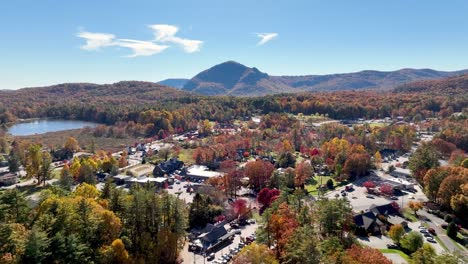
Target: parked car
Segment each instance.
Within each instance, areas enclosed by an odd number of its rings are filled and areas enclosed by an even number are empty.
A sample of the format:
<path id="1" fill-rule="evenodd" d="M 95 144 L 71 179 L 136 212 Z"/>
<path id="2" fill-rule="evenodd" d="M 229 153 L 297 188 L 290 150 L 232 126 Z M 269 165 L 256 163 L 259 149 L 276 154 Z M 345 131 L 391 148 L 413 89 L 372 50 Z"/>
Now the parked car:
<path id="1" fill-rule="evenodd" d="M 235 234 L 241 234 L 241 230 L 240 229 L 236 229 L 234 230 Z"/>
<path id="2" fill-rule="evenodd" d="M 435 229 L 431 228 L 429 228 L 428 231 L 430 234 L 435 235 L 436 235 L 436 233 Z"/>
<path id="3" fill-rule="evenodd" d="M 412 199 L 414 200 L 416 198 L 414 196 L 410 196 L 407 198 Z"/>
<path id="4" fill-rule="evenodd" d="M 366 195 L 366 197 L 370 199 L 374 199 L 374 196 L 370 195 Z"/>
<path id="5" fill-rule="evenodd" d="M 448 224 L 443 224 L 440 226 L 444 229 L 446 229 L 448 226 Z"/>
<path id="6" fill-rule="evenodd" d="M 426 239 L 427 241 L 432 243 L 436 243 L 436 240 L 432 237 L 426 237 Z"/>
<path id="7" fill-rule="evenodd" d="M 215 257 L 215 253 L 212 253 L 207 256 L 207 260 L 210 261 L 214 259 Z"/>
<path id="8" fill-rule="evenodd" d="M 397 249 L 400 247 L 398 245 L 394 244 L 388 244 L 386 245 L 388 249 Z"/>
<path id="9" fill-rule="evenodd" d="M 398 200 L 398 197 L 394 196 L 390 196 L 392 197 L 389 199 L 394 200 Z"/>

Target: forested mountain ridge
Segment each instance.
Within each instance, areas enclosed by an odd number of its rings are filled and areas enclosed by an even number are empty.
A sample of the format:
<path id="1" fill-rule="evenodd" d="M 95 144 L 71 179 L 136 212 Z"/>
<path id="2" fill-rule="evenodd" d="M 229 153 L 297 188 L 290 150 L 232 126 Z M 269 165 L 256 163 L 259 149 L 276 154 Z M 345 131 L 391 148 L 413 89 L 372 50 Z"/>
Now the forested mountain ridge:
<path id="1" fill-rule="evenodd" d="M 176 97 L 187 96 L 189 93 L 170 87 L 150 82 L 134 81 L 122 81 L 117 83 L 109 84 L 77 83 L 67 83 L 54 85 L 50 86 L 30 88 L 26 88 L 15 90 L 0 90 L 1 101 L 6 101 L 4 99 L 13 100 L 17 97 L 22 97 L 24 102 L 24 97 L 29 98 L 28 100 L 44 99 L 50 96 L 60 96 L 60 99 L 74 98 L 78 97 L 85 100 L 92 96 L 94 98 L 99 97 L 107 100 L 124 99 L 135 99 L 149 101 L 158 100 L 162 100 L 169 97 Z"/>
<path id="2" fill-rule="evenodd" d="M 418 92 L 431 93 L 442 94 L 463 95 L 467 96 L 468 92 L 468 74 L 463 74 L 465 75 L 456 76 L 442 79 L 418 81 L 405 84 L 395 88 L 394 92 Z"/>
<path id="3" fill-rule="evenodd" d="M 229 61 L 214 66 L 194 76 L 182 89 L 205 95 L 259 96 L 268 94 L 289 93 L 308 91 L 329 91 L 352 90 L 367 90 L 371 89 L 380 90 L 390 90 L 395 87 L 402 84 L 419 80 L 435 79 L 442 78 L 468 73 L 468 70 L 450 72 L 431 70 L 433 69 L 403 69 L 395 71 L 373 71 L 369 70 L 352 73 L 321 75 L 289 76 L 272 76 L 262 72 L 255 67 L 251 68 L 233 61 Z"/>
<path id="4" fill-rule="evenodd" d="M 15 90 L 0 90 L 0 123 L 5 123 L 15 120 L 15 117 L 21 118 L 44 117 L 85 120 L 94 121 L 111 124 L 117 121 L 128 119 L 128 115 L 135 115 L 132 113 L 139 113 L 141 109 L 156 108 L 164 102 L 189 97 L 190 93 L 173 88 L 150 82 L 132 81 L 123 81 L 112 84 L 72 83 L 68 83 L 36 88 L 26 88 Z"/>

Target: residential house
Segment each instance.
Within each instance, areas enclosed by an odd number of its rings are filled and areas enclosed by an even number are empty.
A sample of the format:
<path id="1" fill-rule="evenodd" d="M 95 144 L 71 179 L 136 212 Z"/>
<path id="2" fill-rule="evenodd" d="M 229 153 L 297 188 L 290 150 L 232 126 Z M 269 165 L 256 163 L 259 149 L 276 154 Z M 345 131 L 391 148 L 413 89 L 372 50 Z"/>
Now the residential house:
<path id="1" fill-rule="evenodd" d="M 398 208 L 394 207 L 391 203 L 379 206 L 373 205 L 369 208 L 369 210 L 360 214 L 354 216 L 354 221 L 357 227 L 356 233 L 361 235 L 368 234 L 380 234 L 387 229 L 388 222 L 386 220 L 388 216 L 398 214 Z"/>
<path id="2" fill-rule="evenodd" d="M 15 184 L 19 182 L 18 174 L 14 173 L 7 172 L 5 173 L 0 174 L 0 186 L 7 186 Z"/>

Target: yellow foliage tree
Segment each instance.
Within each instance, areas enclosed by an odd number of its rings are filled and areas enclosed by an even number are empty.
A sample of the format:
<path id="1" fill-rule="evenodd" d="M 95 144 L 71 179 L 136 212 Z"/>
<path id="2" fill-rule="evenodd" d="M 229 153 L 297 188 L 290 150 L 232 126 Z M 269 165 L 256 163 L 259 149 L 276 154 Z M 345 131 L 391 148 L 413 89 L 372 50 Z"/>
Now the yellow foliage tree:
<path id="1" fill-rule="evenodd" d="M 408 204 L 408 208 L 410 208 L 414 213 L 416 217 L 417 215 L 417 211 L 423 208 L 423 204 L 421 202 L 415 201 L 410 201 Z"/>
<path id="2" fill-rule="evenodd" d="M 74 193 L 77 196 L 82 196 L 80 197 L 95 199 L 99 194 L 99 192 L 95 186 L 85 183 L 84 183 L 77 187 L 77 188 Z"/>
<path id="3" fill-rule="evenodd" d="M 374 163 L 376 168 L 379 169 L 381 168 L 382 158 L 382 157 L 379 151 L 377 151 L 374 155 Z"/>
<path id="4" fill-rule="evenodd" d="M 79 145 L 77 140 L 73 137 L 69 137 L 65 143 L 64 148 L 69 151 L 71 152 L 75 152 L 79 150 Z"/>

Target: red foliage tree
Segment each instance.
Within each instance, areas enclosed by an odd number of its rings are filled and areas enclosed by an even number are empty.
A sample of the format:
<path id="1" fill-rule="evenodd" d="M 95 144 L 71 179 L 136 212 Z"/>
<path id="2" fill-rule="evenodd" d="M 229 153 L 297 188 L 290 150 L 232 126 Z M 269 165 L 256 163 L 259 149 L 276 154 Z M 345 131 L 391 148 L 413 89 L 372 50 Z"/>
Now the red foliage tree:
<path id="1" fill-rule="evenodd" d="M 280 191 L 277 189 L 272 189 L 264 188 L 258 193 L 257 200 L 260 203 L 265 207 L 267 207 L 275 200 L 278 195 L 279 197 Z"/>
<path id="2" fill-rule="evenodd" d="M 392 264 L 392 262 L 388 259 L 378 250 L 373 248 L 367 247 L 361 247 L 354 244 L 347 251 L 346 249 L 346 254 L 342 260 L 342 263 L 348 263 L 373 264 L 377 263 L 382 264 Z"/>
<path id="3" fill-rule="evenodd" d="M 245 215 L 248 211 L 247 202 L 245 199 L 236 199 L 232 205 L 232 207 L 233 211 L 236 217 L 241 217 Z"/>
<path id="4" fill-rule="evenodd" d="M 367 181 L 363 183 L 363 186 L 367 188 L 367 190 L 374 188 L 375 188 L 375 183 L 371 181 Z"/>
<path id="5" fill-rule="evenodd" d="M 265 187 L 267 182 L 270 178 L 274 169 L 274 166 L 269 162 L 258 159 L 258 160 L 250 162 L 247 163 L 245 167 L 245 176 L 249 178 L 249 182 L 251 186 L 252 186 L 254 190 L 258 191 Z"/>

